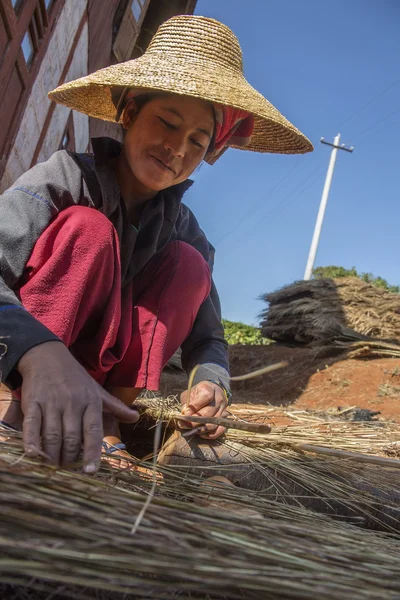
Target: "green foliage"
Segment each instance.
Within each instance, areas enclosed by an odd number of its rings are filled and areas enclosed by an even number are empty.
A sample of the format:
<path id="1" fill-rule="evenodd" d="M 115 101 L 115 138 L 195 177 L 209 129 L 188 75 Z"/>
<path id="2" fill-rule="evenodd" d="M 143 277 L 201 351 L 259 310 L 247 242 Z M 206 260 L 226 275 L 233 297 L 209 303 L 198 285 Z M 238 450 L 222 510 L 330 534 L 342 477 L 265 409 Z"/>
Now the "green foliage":
<path id="1" fill-rule="evenodd" d="M 314 278 L 329 278 L 352 277 L 359 277 L 359 276 L 355 267 L 351 269 L 345 269 L 344 267 L 331 265 L 333 266 L 318 267 L 313 270 L 313 274 Z"/>
<path id="2" fill-rule="evenodd" d="M 248 325 L 238 322 L 234 322 L 223 319 L 222 320 L 225 332 L 225 337 L 229 345 L 230 344 L 265 345 L 269 345 L 272 341 L 263 337 L 262 336 L 260 330 L 256 327 Z"/>
<path id="3" fill-rule="evenodd" d="M 343 267 L 332 265 L 333 266 L 318 267 L 313 270 L 313 274 L 314 278 L 329 278 L 352 277 L 356 277 L 379 288 L 384 289 L 393 293 L 400 294 L 400 286 L 390 285 L 384 278 L 375 276 L 371 273 L 358 273 L 354 266 L 350 269 L 346 269 Z"/>

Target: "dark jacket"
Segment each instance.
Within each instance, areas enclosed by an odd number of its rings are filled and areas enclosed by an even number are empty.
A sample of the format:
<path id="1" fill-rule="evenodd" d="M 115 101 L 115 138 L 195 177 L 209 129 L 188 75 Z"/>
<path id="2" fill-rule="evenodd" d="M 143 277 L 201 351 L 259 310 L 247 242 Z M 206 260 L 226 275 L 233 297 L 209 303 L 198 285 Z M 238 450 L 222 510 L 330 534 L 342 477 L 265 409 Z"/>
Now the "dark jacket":
<path id="1" fill-rule="evenodd" d="M 146 203 L 141 213 L 139 231 L 131 226 L 109 159 L 121 152 L 121 144 L 108 138 L 92 139 L 94 154 L 79 154 L 62 150 L 55 153 L 47 162 L 38 164 L 19 178 L 14 185 L 0 196 L 0 379 L 12 388 L 20 385 L 21 381 L 15 367 L 22 355 L 33 346 L 58 338 L 23 308 L 18 298 L 18 289 L 23 271 L 35 244 L 52 219 L 61 211 L 72 205 L 91 206 L 101 211 L 110 219 L 119 236 L 121 253 L 122 285 L 126 285 L 147 263 L 159 251 L 170 241 L 179 240 L 187 242 L 200 252 L 212 270 L 214 251 L 189 208 L 181 202 L 182 196 L 193 183 L 189 180 L 160 192 Z M 201 364 L 194 381 L 219 379 L 229 388 L 227 348 L 222 327 L 218 294 L 213 283 L 210 295 L 201 306 L 191 333 L 182 345 L 182 362 L 187 373 L 197 364 Z"/>

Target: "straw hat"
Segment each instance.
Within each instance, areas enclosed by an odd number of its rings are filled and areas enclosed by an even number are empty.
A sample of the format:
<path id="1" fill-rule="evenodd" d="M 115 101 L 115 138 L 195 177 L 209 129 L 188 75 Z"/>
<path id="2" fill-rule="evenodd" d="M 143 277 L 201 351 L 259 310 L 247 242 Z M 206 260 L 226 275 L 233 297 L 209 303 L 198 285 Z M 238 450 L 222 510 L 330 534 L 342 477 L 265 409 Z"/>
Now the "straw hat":
<path id="1" fill-rule="evenodd" d="M 255 123 L 251 141 L 243 149 L 262 152 L 293 154 L 310 152 L 313 148 L 311 142 L 296 128 L 269 102 L 247 82 L 243 75 L 242 54 L 238 40 L 229 28 L 216 20 L 199 16 L 180 15 L 169 19 L 160 26 L 145 53 L 139 58 L 107 67 L 84 77 L 64 84 L 49 93 L 50 99 L 93 117 L 114 122 L 119 119 L 117 108 L 121 95 L 126 88 L 132 88 L 140 92 L 161 91 L 191 96 L 248 111 L 254 115 Z"/>

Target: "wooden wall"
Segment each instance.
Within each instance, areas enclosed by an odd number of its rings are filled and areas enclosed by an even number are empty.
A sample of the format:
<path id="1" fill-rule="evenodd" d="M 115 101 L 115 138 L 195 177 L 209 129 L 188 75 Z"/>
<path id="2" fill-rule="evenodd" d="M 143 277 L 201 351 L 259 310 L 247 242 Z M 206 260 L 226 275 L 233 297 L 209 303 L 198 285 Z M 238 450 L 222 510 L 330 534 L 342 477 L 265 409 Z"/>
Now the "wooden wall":
<path id="1" fill-rule="evenodd" d="M 113 38 L 113 26 L 120 2 L 117 0 L 108 0 L 104 1 L 94 0 L 88 0 L 89 49 L 88 72 L 91 73 L 99 69 L 110 65 L 115 64 L 116 60 L 112 50 Z M 116 124 L 105 122 L 94 118 L 90 118 L 89 123 L 89 130 L 90 138 L 103 136 L 112 137 L 116 139 L 122 139 L 121 127 Z"/>
<path id="2" fill-rule="evenodd" d="M 184 14 L 193 14 L 197 0 L 152 0 L 147 10 L 140 34 L 135 47 L 132 58 L 138 57 L 145 51 L 153 36 L 156 32 L 159 26 L 165 21 L 175 15 Z"/>

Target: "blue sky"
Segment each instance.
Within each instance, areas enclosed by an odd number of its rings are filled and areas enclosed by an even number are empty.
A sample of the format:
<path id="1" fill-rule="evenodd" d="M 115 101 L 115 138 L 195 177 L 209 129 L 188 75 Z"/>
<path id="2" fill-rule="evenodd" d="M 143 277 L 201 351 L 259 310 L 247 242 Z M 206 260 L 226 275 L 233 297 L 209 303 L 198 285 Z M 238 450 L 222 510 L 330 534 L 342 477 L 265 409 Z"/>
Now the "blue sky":
<path id="1" fill-rule="evenodd" d="M 400 4 L 397 0 L 250 0 L 198 0 L 196 13 L 218 19 L 230 27 L 238 37 L 243 50 L 245 75 L 251 84 L 267 97 L 288 119 L 308 136 L 315 145 L 315 151 L 309 155 L 283 156 L 230 150 L 212 167 L 204 164 L 194 176 L 196 183 L 185 197 L 211 242 L 216 246 L 215 280 L 220 294 L 224 318 L 256 324 L 258 315 L 264 306 L 257 297 L 303 277 L 331 149 L 319 143 L 321 135 L 330 142 L 339 131 L 342 142 L 355 147 L 353 154 L 339 152 L 315 266 L 334 264 L 370 272 L 386 278 L 391 284 L 400 284 L 399 254 L 400 246 L 400 46 L 399 38 Z"/>

